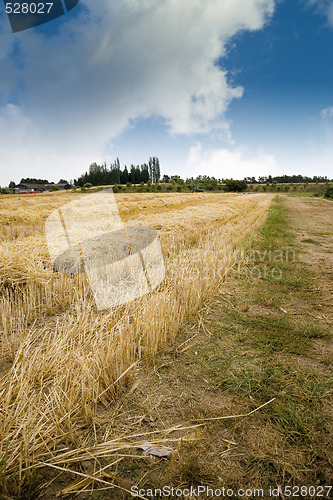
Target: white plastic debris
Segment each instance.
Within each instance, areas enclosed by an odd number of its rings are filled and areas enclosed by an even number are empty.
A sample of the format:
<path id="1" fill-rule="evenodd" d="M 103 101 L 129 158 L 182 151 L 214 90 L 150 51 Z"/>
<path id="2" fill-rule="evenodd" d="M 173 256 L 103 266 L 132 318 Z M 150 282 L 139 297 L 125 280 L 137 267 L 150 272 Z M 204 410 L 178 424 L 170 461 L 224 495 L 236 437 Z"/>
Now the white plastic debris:
<path id="1" fill-rule="evenodd" d="M 172 452 L 169 450 L 162 448 L 158 448 L 154 447 L 151 443 L 147 442 L 144 442 L 140 447 L 139 445 L 138 449 L 145 451 L 147 454 L 161 458 L 170 458 Z"/>

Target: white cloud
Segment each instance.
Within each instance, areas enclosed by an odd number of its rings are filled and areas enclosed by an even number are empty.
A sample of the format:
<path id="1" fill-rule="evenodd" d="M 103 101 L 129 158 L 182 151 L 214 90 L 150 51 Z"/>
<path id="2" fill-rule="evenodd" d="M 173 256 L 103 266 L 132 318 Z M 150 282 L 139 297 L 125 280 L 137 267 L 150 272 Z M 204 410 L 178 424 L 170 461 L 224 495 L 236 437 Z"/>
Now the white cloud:
<path id="1" fill-rule="evenodd" d="M 328 118 L 332 118 L 333 116 L 333 107 L 327 107 L 321 111 L 321 117 L 324 119 Z"/>
<path id="2" fill-rule="evenodd" d="M 10 51 L 0 58 L 2 81 L 8 84 L 0 86 L 0 98 L 7 100 L 0 111 L 3 132 L 0 161 L 2 165 L 10 163 L 13 169 L 12 175 L 35 175 L 33 171 L 49 168 L 48 176 L 54 179 L 63 175 L 77 176 L 92 161 L 102 156 L 104 145 L 126 129 L 133 120 L 153 115 L 163 116 L 172 134 L 207 133 L 213 129 L 220 130 L 222 134 L 228 135 L 228 125 L 223 115 L 232 99 L 240 98 L 243 90 L 228 83 L 227 73 L 216 66 L 216 61 L 224 52 L 224 43 L 238 31 L 260 29 L 273 12 L 275 0 L 128 0 L 100 1 L 81 0 L 80 5 L 86 7 L 77 18 L 70 15 L 64 16 L 59 32 L 47 36 L 38 30 L 30 30 L 9 36 L 16 40 L 17 64 L 13 66 Z M 11 150 L 15 141 L 6 125 L 9 119 L 7 105 L 14 102 L 18 127 L 22 117 L 28 128 L 19 152 Z M 14 90 L 15 100 L 8 98 L 8 88 Z M 19 167 L 22 154 L 25 159 L 23 168 Z"/>
<path id="3" fill-rule="evenodd" d="M 331 26 L 332 25 L 333 27 L 333 2 L 331 2 L 328 8 L 328 20 Z"/>
<path id="4" fill-rule="evenodd" d="M 247 176 L 256 177 L 267 175 L 278 175 L 282 173 L 280 168 L 274 156 L 263 151 L 258 151 L 252 154 L 244 148 L 236 148 L 232 150 L 226 149 L 217 149 L 204 151 L 200 142 L 198 142 L 190 150 L 186 166 L 187 175 L 195 177 L 199 175 L 208 175 L 217 178 L 225 178 L 242 179 Z"/>
<path id="5" fill-rule="evenodd" d="M 323 15 L 327 18 L 328 22 L 332 27 L 333 25 L 333 1 L 331 0 L 307 0 L 307 4 L 311 6 L 313 5 L 317 7 L 317 12 Z"/>
<path id="6" fill-rule="evenodd" d="M 324 145 L 309 161 L 308 166 L 309 175 L 326 175 L 329 179 L 333 179 L 333 170 L 332 166 L 333 162 L 333 130 L 327 132 L 326 142 Z"/>

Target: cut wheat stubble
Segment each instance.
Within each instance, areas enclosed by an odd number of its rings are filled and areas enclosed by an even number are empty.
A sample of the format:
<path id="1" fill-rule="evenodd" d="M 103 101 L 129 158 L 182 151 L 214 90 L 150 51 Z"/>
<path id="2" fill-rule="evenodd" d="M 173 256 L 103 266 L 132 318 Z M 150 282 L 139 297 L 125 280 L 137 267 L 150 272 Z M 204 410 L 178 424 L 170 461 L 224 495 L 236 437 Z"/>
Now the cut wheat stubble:
<path id="1" fill-rule="evenodd" d="M 187 319 L 198 312 L 203 302 L 213 297 L 237 258 L 237 246 L 264 221 L 272 199 L 270 195 L 201 195 L 194 200 L 193 195 L 117 195 L 121 216 L 126 224 L 137 225 L 158 226 L 167 274 L 164 282 L 157 291 L 112 311 L 97 312 L 85 276 L 73 277 L 53 274 L 41 228 L 42 222 L 51 211 L 65 201 L 64 196 L 54 197 L 49 205 L 41 198 L 36 197 L 29 207 L 29 217 L 25 215 L 29 235 L 4 241 L 0 248 L 0 275 L 2 280 L 0 312 L 2 330 L 0 352 L 1 360 L 11 360 L 12 368 L 0 381 L 0 457 L 6 457 L 6 476 L 19 469 L 19 476 L 29 475 L 34 465 L 54 456 L 58 442 L 65 441 L 78 448 L 92 438 L 98 443 L 97 429 L 101 422 L 100 404 L 107 408 L 120 392 L 132 384 L 140 361 L 151 363 L 161 346 L 173 342 L 178 331 Z M 22 226 L 23 209 L 20 213 L 17 197 L 6 200 L 7 210 L 11 210 L 11 199 L 16 205 L 16 223 Z M 33 236 L 34 214 L 36 214 L 35 237 Z M 2 208 L 2 218 L 7 212 Z"/>

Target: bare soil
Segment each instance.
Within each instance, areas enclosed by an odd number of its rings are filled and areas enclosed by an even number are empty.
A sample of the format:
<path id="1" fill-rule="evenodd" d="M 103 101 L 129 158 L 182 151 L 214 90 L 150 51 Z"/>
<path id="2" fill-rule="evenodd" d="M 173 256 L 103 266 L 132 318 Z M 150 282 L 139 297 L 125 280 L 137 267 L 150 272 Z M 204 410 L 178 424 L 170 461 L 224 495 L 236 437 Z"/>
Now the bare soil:
<path id="1" fill-rule="evenodd" d="M 320 311 L 311 311 L 312 316 L 324 326 L 333 327 L 333 203 L 328 201 L 310 198 L 289 197 L 283 196 L 283 205 L 288 209 L 288 218 L 297 241 L 301 246 L 300 260 L 304 261 L 313 274 L 315 286 L 320 291 L 321 297 L 319 304 Z M 319 339 L 313 342 L 313 347 L 325 358 L 333 362 L 333 346 L 332 342 L 323 341 Z M 306 301 L 305 304 L 298 304 L 298 314 L 301 314 L 302 310 L 307 308 Z"/>

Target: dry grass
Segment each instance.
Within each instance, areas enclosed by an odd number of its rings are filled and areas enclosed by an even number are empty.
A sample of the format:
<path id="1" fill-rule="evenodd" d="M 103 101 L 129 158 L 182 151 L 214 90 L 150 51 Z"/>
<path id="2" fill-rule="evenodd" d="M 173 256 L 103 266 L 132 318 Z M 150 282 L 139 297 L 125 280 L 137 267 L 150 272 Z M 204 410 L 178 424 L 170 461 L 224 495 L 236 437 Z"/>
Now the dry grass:
<path id="1" fill-rule="evenodd" d="M 159 348 L 172 342 L 184 322 L 198 311 L 203 302 L 213 296 L 229 270 L 235 264 L 237 245 L 264 221 L 271 202 L 271 195 L 198 194 L 120 194 L 116 196 L 123 221 L 129 225 L 146 225 L 158 229 L 166 267 L 166 279 L 158 290 L 127 305 L 108 312 L 97 312 L 89 287 L 83 276 L 56 275 L 52 272 L 43 231 L 45 218 L 55 208 L 81 194 L 67 193 L 57 193 L 50 195 L 0 197 L 0 232 L 2 236 L 0 250 L 0 326 L 0 402 L 0 484 L 5 492 L 11 491 L 17 494 L 24 482 L 32 476 L 36 465 L 57 455 L 58 448 L 65 441 L 75 448 L 99 445 L 98 428 L 110 418 L 108 407 L 121 391 L 133 382 L 139 362 L 152 363 Z M 112 434 L 112 417 L 107 431 Z"/>

